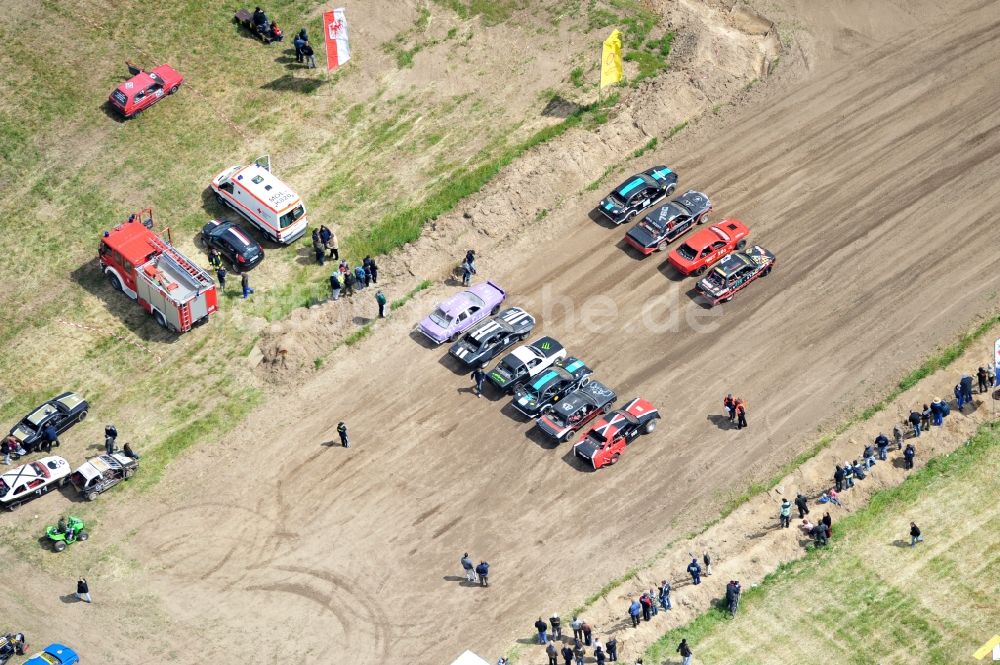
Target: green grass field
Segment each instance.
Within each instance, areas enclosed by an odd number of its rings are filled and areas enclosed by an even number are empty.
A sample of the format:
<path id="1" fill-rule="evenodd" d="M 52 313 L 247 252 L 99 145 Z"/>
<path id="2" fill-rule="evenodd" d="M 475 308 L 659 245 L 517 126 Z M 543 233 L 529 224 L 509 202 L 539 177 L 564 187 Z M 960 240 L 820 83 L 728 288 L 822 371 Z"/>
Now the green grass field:
<path id="1" fill-rule="evenodd" d="M 973 661 L 971 654 L 1000 630 L 1000 531 L 996 529 L 1000 515 L 1000 422 L 983 426 L 966 445 L 949 455 L 936 458 L 897 487 L 876 494 L 869 506 L 834 525 L 833 544 L 769 575 L 759 587 L 745 591 L 738 616 L 734 619 L 715 608 L 688 625 L 671 631 L 645 652 L 644 663 L 656 665 L 680 661 L 674 651 L 681 638 L 686 637 L 695 654 L 695 663 L 725 663 L 733 665 L 770 665 L 843 663 L 881 665 L 912 663 L 947 665 Z M 926 541 L 909 548 L 909 521 L 920 524 Z"/>

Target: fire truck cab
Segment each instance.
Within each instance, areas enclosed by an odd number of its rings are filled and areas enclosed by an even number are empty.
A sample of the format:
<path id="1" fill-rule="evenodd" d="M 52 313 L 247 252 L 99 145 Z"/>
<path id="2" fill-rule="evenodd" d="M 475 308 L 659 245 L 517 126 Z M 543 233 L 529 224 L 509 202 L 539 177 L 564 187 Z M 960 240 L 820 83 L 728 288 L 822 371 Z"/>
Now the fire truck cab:
<path id="1" fill-rule="evenodd" d="M 274 175 L 271 171 L 269 158 L 265 156 L 246 166 L 233 166 L 216 175 L 211 182 L 211 187 L 218 201 L 234 210 L 258 228 L 271 240 L 280 244 L 289 244 L 304 234 L 308 224 L 305 208 L 300 196 Z"/>
<path id="2" fill-rule="evenodd" d="M 174 332 L 185 332 L 208 319 L 208 315 L 218 310 L 216 286 L 209 274 L 186 257 L 170 243 L 169 238 L 163 239 L 152 230 L 153 224 L 152 209 L 145 209 L 110 231 L 105 232 L 99 246 L 99 259 L 101 268 L 113 287 L 135 300 L 164 327 Z"/>

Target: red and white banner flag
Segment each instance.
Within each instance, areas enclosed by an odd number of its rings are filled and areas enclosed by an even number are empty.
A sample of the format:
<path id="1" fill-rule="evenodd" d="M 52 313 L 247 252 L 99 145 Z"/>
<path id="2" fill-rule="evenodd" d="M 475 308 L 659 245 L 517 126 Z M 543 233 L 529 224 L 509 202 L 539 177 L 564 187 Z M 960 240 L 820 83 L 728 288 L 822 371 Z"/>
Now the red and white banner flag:
<path id="1" fill-rule="evenodd" d="M 324 30 L 326 46 L 328 71 L 332 71 L 348 62 L 350 58 L 347 23 L 344 8 L 339 8 L 324 13 Z"/>

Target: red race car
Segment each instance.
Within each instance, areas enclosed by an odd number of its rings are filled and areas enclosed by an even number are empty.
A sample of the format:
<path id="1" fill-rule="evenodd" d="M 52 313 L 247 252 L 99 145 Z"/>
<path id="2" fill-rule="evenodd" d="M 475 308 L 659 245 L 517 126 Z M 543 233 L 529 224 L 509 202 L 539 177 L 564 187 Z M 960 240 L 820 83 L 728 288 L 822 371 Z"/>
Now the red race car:
<path id="1" fill-rule="evenodd" d="M 667 259 L 676 270 L 685 275 L 701 275 L 712 265 L 734 251 L 744 249 L 749 230 L 739 219 L 725 219 L 723 221 L 701 230 L 689 237 L 685 242 L 670 253 Z"/>
<path id="2" fill-rule="evenodd" d="M 183 81 L 183 76 L 169 65 L 161 65 L 148 72 L 126 62 L 132 78 L 118 86 L 109 97 L 110 104 L 126 118 L 132 118 L 167 95 L 171 95 L 177 91 Z"/>
<path id="3" fill-rule="evenodd" d="M 636 398 L 627 403 L 624 408 L 613 412 L 598 421 L 587 433 L 583 439 L 574 445 L 574 455 L 580 458 L 595 469 L 615 464 L 626 447 L 641 434 L 648 434 L 654 431 L 661 416 L 656 408 L 649 402 L 640 398 Z"/>

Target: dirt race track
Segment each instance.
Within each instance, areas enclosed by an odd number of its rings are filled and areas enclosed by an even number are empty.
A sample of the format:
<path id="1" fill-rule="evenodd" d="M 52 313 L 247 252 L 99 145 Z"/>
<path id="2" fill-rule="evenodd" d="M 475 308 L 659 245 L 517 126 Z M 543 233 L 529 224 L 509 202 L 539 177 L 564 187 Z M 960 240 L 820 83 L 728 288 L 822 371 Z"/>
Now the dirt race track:
<path id="1" fill-rule="evenodd" d="M 775 87 L 735 113 L 711 118 L 643 160 L 669 164 L 682 175 L 680 187 L 704 190 L 715 202 L 714 220 L 736 215 L 749 223 L 754 240 L 778 254 L 777 269 L 719 310 L 705 311 L 690 299 L 694 281 L 676 278 L 659 254 L 640 260 L 616 244 L 623 234 L 587 217 L 600 192 L 569 201 L 498 256 L 483 257 L 480 272 L 508 288 L 512 302 L 541 316 L 539 331 L 556 336 L 624 398 L 640 394 L 661 407 L 666 417 L 656 434 L 640 439 L 614 468 L 592 473 L 573 463 L 569 447 L 541 444 L 498 397 L 476 400 L 469 379 L 442 361 L 447 348 L 430 350 L 409 334 L 413 323 L 451 287 L 424 294 L 357 348 L 340 354 L 319 375 L 262 407 L 222 445 L 196 451 L 175 464 L 154 494 L 108 510 L 103 530 L 127 538 L 121 556 L 145 565 L 94 585 L 95 605 L 61 605 L 50 589 L 61 582 L 35 575 L 19 587 L 54 634 L 57 627 L 98 662 L 441 664 L 468 648 L 494 659 L 516 639 L 530 637 L 535 617 L 572 608 L 609 579 L 715 515 L 722 494 L 766 474 L 814 441 L 818 426 L 870 401 L 938 344 L 950 340 L 998 303 L 996 211 L 1000 202 L 1000 57 L 1000 11 L 996 3 L 955 2 L 949 14 L 917 2 L 874 16 L 852 14 L 850 2 L 819 10 L 786 9 L 815 36 L 814 49 L 782 56 L 803 61 L 804 73 L 794 85 Z M 749 431 L 721 430 L 714 417 L 727 390 L 748 399 Z M 460 583 L 462 551 L 492 563 L 491 589 L 469 588 Z M 352 449 L 326 446 L 341 418 L 350 424 Z"/>

